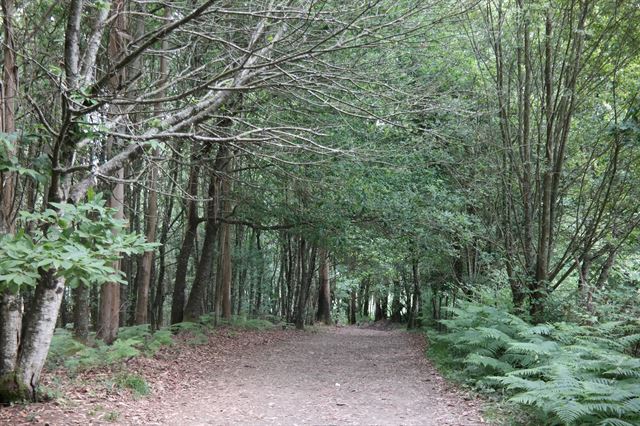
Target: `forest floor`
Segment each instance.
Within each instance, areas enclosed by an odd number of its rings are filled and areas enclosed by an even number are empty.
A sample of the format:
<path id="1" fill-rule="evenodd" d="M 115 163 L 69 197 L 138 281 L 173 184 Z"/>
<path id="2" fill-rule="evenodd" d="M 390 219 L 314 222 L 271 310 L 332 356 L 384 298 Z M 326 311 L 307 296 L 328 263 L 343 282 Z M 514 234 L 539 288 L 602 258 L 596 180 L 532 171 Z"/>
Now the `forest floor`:
<path id="1" fill-rule="evenodd" d="M 204 345 L 179 344 L 163 349 L 152 358 L 135 358 L 118 368 L 144 376 L 152 389 L 150 395 L 139 397 L 113 386 L 113 370 L 104 368 L 85 372 L 71 379 L 51 373 L 45 376 L 45 382 L 62 390 L 60 397 L 51 402 L 0 408 L 0 424 L 40 424 L 59 425 L 88 424 L 253 425 L 484 425 L 481 413 L 482 402 L 456 388 L 441 377 L 424 357 L 424 338 L 417 334 L 396 330 L 350 327 L 319 327 L 313 333 L 288 330 L 252 331 L 228 329 L 215 331 Z"/>

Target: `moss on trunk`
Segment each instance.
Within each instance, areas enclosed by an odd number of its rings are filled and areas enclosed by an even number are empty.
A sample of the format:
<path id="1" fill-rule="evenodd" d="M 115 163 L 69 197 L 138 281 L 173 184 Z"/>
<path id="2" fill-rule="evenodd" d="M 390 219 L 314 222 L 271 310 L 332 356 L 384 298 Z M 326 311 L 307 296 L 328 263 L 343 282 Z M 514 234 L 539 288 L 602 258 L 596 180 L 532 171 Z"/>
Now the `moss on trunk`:
<path id="1" fill-rule="evenodd" d="M 0 403 L 9 403 L 33 400 L 33 393 L 28 385 L 23 383 L 20 379 L 21 375 L 17 372 L 12 372 L 0 376 Z"/>

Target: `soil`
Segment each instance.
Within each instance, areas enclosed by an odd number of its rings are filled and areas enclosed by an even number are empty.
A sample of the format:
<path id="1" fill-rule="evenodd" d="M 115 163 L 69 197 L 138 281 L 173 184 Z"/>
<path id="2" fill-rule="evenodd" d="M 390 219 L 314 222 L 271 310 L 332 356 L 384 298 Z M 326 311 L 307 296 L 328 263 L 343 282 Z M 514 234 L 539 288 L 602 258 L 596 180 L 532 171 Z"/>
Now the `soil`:
<path id="1" fill-rule="evenodd" d="M 440 376 L 424 357 L 424 340 L 420 335 L 397 330 L 349 327 L 322 327 L 313 332 L 219 330 L 209 338 L 208 344 L 195 346 L 184 343 L 162 351 L 152 358 L 135 359 L 120 367 L 146 377 L 152 390 L 150 395 L 136 398 L 129 392 L 107 385 L 114 372 L 102 369 L 86 372 L 70 381 L 54 374 L 48 375 L 44 380 L 62 388 L 64 395 L 55 401 L 0 409 L 0 424 L 44 424 L 57 425 L 114 423 L 118 424 L 209 425 L 472 425 L 485 424 L 480 414 L 482 402 L 450 385 Z"/>

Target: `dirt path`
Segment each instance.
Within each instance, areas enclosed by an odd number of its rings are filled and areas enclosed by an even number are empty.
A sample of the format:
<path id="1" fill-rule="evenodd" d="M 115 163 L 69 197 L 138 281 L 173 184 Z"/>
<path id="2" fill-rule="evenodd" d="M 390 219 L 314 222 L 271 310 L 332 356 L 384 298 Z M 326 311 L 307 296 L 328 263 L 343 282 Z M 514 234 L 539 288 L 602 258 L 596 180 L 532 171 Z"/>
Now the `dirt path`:
<path id="1" fill-rule="evenodd" d="M 475 407 L 468 401 L 444 389 L 446 384 L 425 361 L 422 355 L 407 333 L 353 328 L 340 328 L 313 334 L 306 334 L 258 353 L 250 353 L 240 357 L 236 364 L 213 376 L 209 388 L 198 393 L 198 398 L 182 401 L 175 406 L 175 414 L 166 416 L 162 421 L 171 424 L 261 424 L 284 425 L 304 424 L 317 425 L 339 424 L 384 425 L 472 425 L 481 423 Z"/>
<path id="2" fill-rule="evenodd" d="M 133 402 L 117 404 L 118 418 L 111 421 L 120 424 L 221 425 L 482 425 L 479 409 L 480 403 L 456 391 L 440 377 L 424 358 L 416 336 L 405 332 L 347 327 L 322 329 L 317 333 L 292 333 L 278 340 L 250 346 L 243 350 L 211 357 L 201 357 L 199 361 L 186 365 L 177 364 L 160 374 L 184 376 L 173 382 L 172 387 L 161 387 L 162 381 L 152 383 L 153 395 Z M 77 418 L 81 410 L 71 408 L 64 419 L 44 415 L 39 421 L 54 424 L 101 422 L 106 418 Z"/>

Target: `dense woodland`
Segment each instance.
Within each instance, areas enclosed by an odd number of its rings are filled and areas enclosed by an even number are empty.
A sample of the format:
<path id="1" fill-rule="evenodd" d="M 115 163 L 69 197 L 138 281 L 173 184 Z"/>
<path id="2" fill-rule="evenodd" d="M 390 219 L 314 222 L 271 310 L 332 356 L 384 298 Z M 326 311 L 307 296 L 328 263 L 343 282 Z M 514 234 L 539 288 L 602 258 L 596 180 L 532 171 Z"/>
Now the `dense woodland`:
<path id="1" fill-rule="evenodd" d="M 153 330 L 211 315 L 216 321 L 240 317 L 261 318 L 304 326 L 316 322 L 351 324 L 384 319 L 441 332 L 440 342 L 483 387 L 508 387 L 521 404 L 536 406 L 557 422 L 569 424 L 632 424 L 640 419 L 640 271 L 639 266 L 640 182 L 640 5 L 635 0 L 522 0 L 282 1 L 2 0 L 2 61 L 0 159 L 0 402 L 34 398 L 55 328 L 69 328 L 82 343 L 117 341 L 119 327 L 146 324 Z"/>

